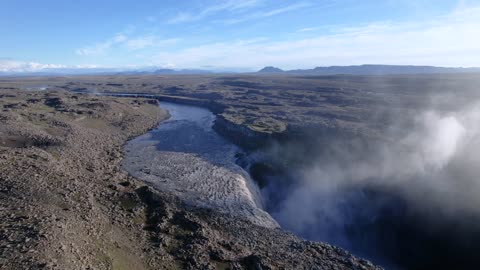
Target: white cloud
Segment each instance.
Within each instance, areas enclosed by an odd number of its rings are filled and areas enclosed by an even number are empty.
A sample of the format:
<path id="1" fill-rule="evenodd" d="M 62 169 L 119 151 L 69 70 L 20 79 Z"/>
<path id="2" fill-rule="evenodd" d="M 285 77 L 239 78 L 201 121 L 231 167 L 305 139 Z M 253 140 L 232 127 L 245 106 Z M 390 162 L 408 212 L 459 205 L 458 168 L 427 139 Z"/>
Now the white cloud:
<path id="1" fill-rule="evenodd" d="M 284 13 L 285 13 L 303 8 L 310 6 L 312 4 L 310 4 L 306 2 L 302 2 L 298 3 L 270 10 L 256 12 L 242 17 L 225 20 L 223 22 L 227 24 L 233 24 L 251 20 L 256 19 L 260 19 L 270 17 Z"/>
<path id="2" fill-rule="evenodd" d="M 125 42 L 126 47 L 132 50 L 136 50 L 143 49 L 147 47 L 160 47 L 165 46 L 177 44 L 176 43 L 180 40 L 175 38 L 171 39 L 159 39 L 158 37 L 152 36 L 141 36 L 143 37 L 134 38 L 130 39 Z"/>
<path id="3" fill-rule="evenodd" d="M 179 13 L 174 17 L 167 21 L 172 24 L 188 22 L 200 20 L 207 17 L 219 12 L 228 11 L 232 12 L 233 11 L 244 10 L 258 5 L 262 1 L 258 0 L 226 0 L 214 5 L 209 6 L 201 10 L 194 13 L 190 12 L 185 12 L 183 11 Z"/>
<path id="4" fill-rule="evenodd" d="M 118 34 L 104 42 L 98 43 L 92 46 L 88 46 L 83 48 L 78 49 L 74 52 L 78 55 L 86 56 L 95 55 L 100 55 L 105 53 L 113 46 L 124 42 L 128 39 L 125 35 L 121 34 Z"/>
<path id="5" fill-rule="evenodd" d="M 373 63 L 390 64 L 420 64 L 446 66 L 478 66 L 480 62 L 480 36 L 477 31 L 480 27 L 480 7 L 470 7 L 456 10 L 450 14 L 434 20 L 422 22 L 383 22 L 357 27 L 330 29 L 329 34 L 319 35 L 313 35 L 309 38 L 283 40 L 279 41 L 263 40 L 248 43 L 242 42 L 218 42 L 189 48 L 173 52 L 161 52 L 154 58 L 159 61 L 172 63 L 180 67 L 197 67 L 207 64 L 218 67 L 250 67 L 257 68 L 267 65 L 274 65 L 285 68 L 312 67 L 322 65 L 343 65 Z"/>
<path id="6" fill-rule="evenodd" d="M 152 35 L 139 36 L 133 37 L 129 37 L 123 34 L 118 34 L 113 37 L 103 42 L 98 43 L 91 46 L 84 47 L 76 50 L 75 53 L 82 56 L 91 56 L 107 54 L 110 50 L 119 47 L 125 48 L 129 50 L 138 50 L 143 49 L 149 47 L 160 47 L 165 46 L 172 45 L 179 41 L 179 39 L 162 39 L 156 36 Z"/>
<path id="7" fill-rule="evenodd" d="M 55 64 L 43 64 L 36 62 L 28 62 L 12 60 L 4 59 L 0 59 L 0 72 L 31 72 L 40 71 L 46 69 L 53 69 L 64 68 L 67 66 Z"/>
<path id="8" fill-rule="evenodd" d="M 156 20 L 158 19 L 154 16 L 148 16 L 147 18 L 146 16 L 146 21 L 147 21 L 151 23 L 158 21 Z"/>
<path id="9" fill-rule="evenodd" d="M 268 17 L 284 13 L 302 8 L 310 6 L 311 5 L 305 2 L 301 2 L 301 3 L 294 4 L 280 8 L 275 9 L 268 11 L 260 13 L 259 12 L 259 17 Z"/>
<path id="10" fill-rule="evenodd" d="M 38 72 L 51 70 L 72 69 L 93 69 L 106 68 L 108 67 L 93 64 L 89 64 L 75 65 L 71 66 L 58 64 L 46 64 L 30 61 L 21 61 L 9 59 L 4 59 L 0 58 L 0 72 L 12 73 L 31 72 Z"/>
<path id="11" fill-rule="evenodd" d="M 146 36 L 144 37 L 131 39 L 126 42 L 126 46 L 130 48 L 135 50 L 138 49 L 142 49 L 146 47 L 152 46 L 154 42 L 154 37 L 152 36 Z"/>
<path id="12" fill-rule="evenodd" d="M 190 13 L 183 12 L 179 12 L 177 15 L 169 20 L 168 19 L 168 23 L 174 24 L 177 23 L 187 22 L 191 21 L 198 20 L 204 17 L 205 16 L 195 15 L 194 15 Z"/>
<path id="13" fill-rule="evenodd" d="M 305 27 L 307 28 L 302 28 L 297 31 L 299 32 L 308 32 L 317 30 L 319 28 L 313 27 Z"/>
<path id="14" fill-rule="evenodd" d="M 91 69 L 106 68 L 106 67 L 98 65 L 92 64 L 84 64 L 80 65 L 76 65 L 71 68 L 80 69 Z"/>

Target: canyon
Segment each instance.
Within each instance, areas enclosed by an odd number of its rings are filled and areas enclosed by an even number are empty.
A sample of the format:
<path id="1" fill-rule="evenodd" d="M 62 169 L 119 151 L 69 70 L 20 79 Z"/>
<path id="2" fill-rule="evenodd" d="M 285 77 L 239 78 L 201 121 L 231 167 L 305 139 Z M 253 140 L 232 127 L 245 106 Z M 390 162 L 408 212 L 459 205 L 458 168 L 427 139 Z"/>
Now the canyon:
<path id="1" fill-rule="evenodd" d="M 266 255 L 274 251 L 279 253 L 287 239 L 297 239 L 301 245 L 329 245 L 302 241 L 282 230 L 290 231 L 301 237 L 338 246 L 389 269 L 468 268 L 477 263 L 475 251 L 479 215 L 473 206 L 478 188 L 475 180 L 477 139 L 477 74 L 430 74 L 426 75 L 353 76 L 349 75 L 319 76 L 238 75 L 98 76 L 27 78 L 20 82 L 13 79 L 3 79 L 1 91 L 14 92 L 40 85 L 46 89 L 30 90 L 29 95 L 59 94 L 102 100 L 132 100 L 133 104 L 144 102 L 153 106 L 157 100 L 173 113 L 179 103 L 200 109 L 180 121 L 167 119 L 169 113 L 165 111 L 160 126 L 151 125 L 152 131 L 127 143 L 122 163 L 132 178 L 144 180 L 148 185 L 119 183 L 117 190 L 131 190 L 127 198 L 120 200 L 137 216 L 137 205 L 146 204 L 146 228 L 151 239 L 165 239 L 162 245 L 174 262 L 179 260 L 184 267 L 227 264 L 231 267 L 245 267 L 253 262 L 265 268 L 294 266 L 279 257 L 302 256 L 300 267 L 311 268 L 320 265 L 353 268 L 345 264 L 325 264 L 323 256 L 311 257 L 304 247 L 301 255 L 288 248 L 287 253 Z M 200 251 L 201 240 L 205 238 L 213 249 L 217 248 L 216 233 L 198 234 L 199 230 L 218 229 L 243 240 L 240 250 L 262 251 L 245 260 L 228 252 L 220 259 L 209 255 L 207 260 L 195 250 L 195 263 L 186 261 L 178 254 L 193 254 L 182 246 L 192 240 Z M 238 193 L 219 192 L 218 180 L 230 183 Z M 21 111 L 31 105 L 18 103 L 3 105 L 6 111 Z M 258 245 L 268 237 L 277 232 L 278 242 Z M 172 215 L 172 209 L 183 209 L 186 218 Z M 365 261 L 354 259 L 356 265 L 374 267 Z M 75 111 L 63 110 L 59 104 L 62 113 L 82 115 Z M 89 110 L 101 109 L 101 105 L 88 105 Z M 187 229 L 189 233 L 180 237 L 177 233 Z M 188 124 L 188 117 L 201 126 Z M 54 108 L 59 101 L 47 101 Z M 196 138 L 207 144 L 195 145 Z M 89 120 L 93 117 L 89 114 L 81 113 Z M 210 130 L 204 133 L 205 124 Z M 249 234 L 240 236 L 237 232 Z"/>

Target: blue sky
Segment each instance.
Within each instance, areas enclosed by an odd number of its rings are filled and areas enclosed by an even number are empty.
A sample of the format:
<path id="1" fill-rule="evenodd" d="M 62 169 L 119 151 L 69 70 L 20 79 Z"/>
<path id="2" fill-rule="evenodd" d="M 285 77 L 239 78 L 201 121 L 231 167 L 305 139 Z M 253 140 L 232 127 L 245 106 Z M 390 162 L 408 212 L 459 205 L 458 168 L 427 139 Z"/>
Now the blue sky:
<path id="1" fill-rule="evenodd" d="M 228 0 L 154 1 L 48 0 L 0 0 L 0 71 L 33 71 L 49 68 L 136 68 L 150 66 L 174 68 L 190 68 L 244 70 L 253 70 L 268 65 L 272 65 L 287 69 L 334 65 L 345 65 L 371 63 L 380 64 L 404 64 L 454 66 L 480 66 L 480 1 L 436 0 L 386 0 L 382 1 L 322 0 L 281 1 L 277 0 Z"/>

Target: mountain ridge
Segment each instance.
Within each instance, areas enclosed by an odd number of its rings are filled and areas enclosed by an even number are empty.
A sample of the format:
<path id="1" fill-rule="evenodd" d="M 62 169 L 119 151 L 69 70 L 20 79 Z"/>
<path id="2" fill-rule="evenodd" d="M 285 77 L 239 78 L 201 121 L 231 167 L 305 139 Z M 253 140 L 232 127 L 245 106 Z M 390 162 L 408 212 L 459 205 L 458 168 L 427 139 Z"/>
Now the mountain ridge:
<path id="1" fill-rule="evenodd" d="M 320 66 L 310 69 L 302 69 L 284 70 L 274 66 L 267 66 L 257 71 L 241 71 L 206 69 L 177 69 L 149 67 L 133 69 L 111 68 L 60 68 L 44 69 L 36 71 L 0 71 L 0 77 L 7 76 L 17 77 L 38 76 L 97 75 L 161 75 L 190 75 L 213 74 L 274 74 L 297 75 L 339 75 L 343 74 L 348 75 L 396 75 L 429 74 L 440 74 L 471 73 L 480 72 L 480 67 L 445 67 L 413 65 L 387 65 L 365 64 L 363 65 L 337 66 Z"/>
<path id="2" fill-rule="evenodd" d="M 264 67 L 256 73 L 271 73 L 286 74 L 309 75 L 336 75 L 340 74 L 359 75 L 384 75 L 407 74 L 427 74 L 450 73 L 463 73 L 480 72 L 480 68 L 474 67 L 469 68 L 455 67 L 420 66 L 412 65 L 387 65 L 366 64 L 362 65 L 338 66 L 326 66 L 324 67 L 318 66 L 312 69 L 305 69 L 283 70 L 279 68 L 271 66 Z"/>

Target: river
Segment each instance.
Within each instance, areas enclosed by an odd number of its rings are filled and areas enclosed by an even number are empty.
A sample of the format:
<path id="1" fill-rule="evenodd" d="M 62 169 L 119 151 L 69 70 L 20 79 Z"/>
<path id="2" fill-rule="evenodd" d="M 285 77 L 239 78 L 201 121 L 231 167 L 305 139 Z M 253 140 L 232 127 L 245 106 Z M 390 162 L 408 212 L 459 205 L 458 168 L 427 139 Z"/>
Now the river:
<path id="1" fill-rule="evenodd" d="M 130 141 L 125 148 L 124 168 L 133 176 L 143 180 L 160 190 L 174 193 L 190 205 L 217 210 L 235 217 L 249 220 L 258 225 L 266 227 L 278 227 L 277 222 L 265 211 L 259 188 L 246 171 L 236 164 L 236 156 L 241 153 L 240 149 L 223 138 L 212 129 L 216 116 L 207 109 L 188 105 L 161 102 L 160 107 L 169 111 L 170 118 L 162 123 L 155 129 Z"/>

